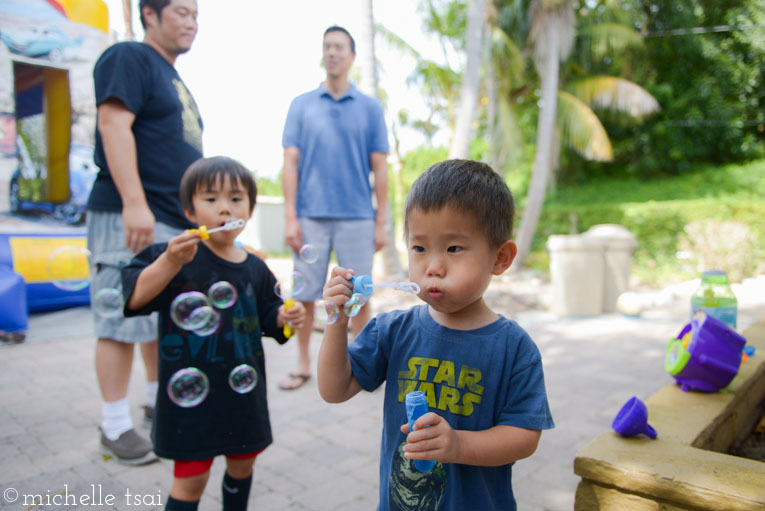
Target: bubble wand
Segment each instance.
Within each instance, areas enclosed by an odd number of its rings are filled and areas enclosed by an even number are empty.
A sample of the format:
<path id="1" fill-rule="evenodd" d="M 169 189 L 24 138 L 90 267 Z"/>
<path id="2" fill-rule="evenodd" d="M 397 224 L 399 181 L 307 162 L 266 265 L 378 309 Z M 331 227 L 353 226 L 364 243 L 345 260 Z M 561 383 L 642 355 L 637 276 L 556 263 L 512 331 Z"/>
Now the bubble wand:
<path id="1" fill-rule="evenodd" d="M 369 275 L 359 275 L 351 278 L 354 288 L 351 298 L 344 304 L 344 312 L 349 317 L 355 317 L 363 306 L 367 303 L 375 287 L 389 287 L 404 292 L 408 292 L 417 295 L 420 291 L 420 287 L 417 283 L 411 282 L 387 282 L 375 284 Z"/>
<path id="2" fill-rule="evenodd" d="M 228 231 L 238 228 L 244 227 L 245 223 L 246 222 L 242 219 L 235 218 L 228 221 L 222 226 L 208 230 L 206 226 L 202 225 L 197 229 L 191 229 L 186 232 L 192 234 L 196 233 L 199 234 L 202 240 L 207 240 L 210 238 L 210 234 L 223 230 Z"/>

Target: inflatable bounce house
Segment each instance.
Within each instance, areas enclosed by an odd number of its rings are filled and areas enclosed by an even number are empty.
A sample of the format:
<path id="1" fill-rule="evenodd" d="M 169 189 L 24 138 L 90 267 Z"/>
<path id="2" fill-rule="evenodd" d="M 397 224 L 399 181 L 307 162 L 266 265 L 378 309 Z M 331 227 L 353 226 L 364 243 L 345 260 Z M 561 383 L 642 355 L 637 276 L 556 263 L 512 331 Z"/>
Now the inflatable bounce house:
<path id="1" fill-rule="evenodd" d="M 1 0 L 0 5 L 0 164 L 0 178 L 7 183 L 8 208 L 12 214 L 21 215 L 27 209 L 42 210 L 69 224 L 78 224 L 83 221 L 86 201 L 97 170 L 92 162 L 93 141 L 96 119 L 92 74 L 93 64 L 109 43 L 107 6 L 102 0 Z M 0 331 L 10 332 L 26 330 L 28 313 L 90 303 L 87 286 L 76 289 L 57 285 L 48 274 L 48 258 L 60 246 L 85 247 L 84 229 L 73 232 L 62 227 L 59 232 L 48 226 L 44 232 L 21 232 L 4 227 L 0 218 Z"/>

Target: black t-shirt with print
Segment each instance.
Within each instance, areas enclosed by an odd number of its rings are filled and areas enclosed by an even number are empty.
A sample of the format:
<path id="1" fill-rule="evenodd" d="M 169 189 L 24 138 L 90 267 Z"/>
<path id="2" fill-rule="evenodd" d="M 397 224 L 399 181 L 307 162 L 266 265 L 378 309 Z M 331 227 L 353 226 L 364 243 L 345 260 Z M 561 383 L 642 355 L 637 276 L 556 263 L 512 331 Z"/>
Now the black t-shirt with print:
<path id="1" fill-rule="evenodd" d="M 101 55 L 94 67 L 95 103 L 99 105 L 111 98 L 121 101 L 136 116 L 132 129 L 135 138 L 139 173 L 148 204 L 157 221 L 182 229 L 193 227 L 183 214 L 178 191 L 180 180 L 187 167 L 202 156 L 202 134 L 203 124 L 194 100 L 174 67 L 149 45 L 136 42 L 121 42 L 110 47 Z M 97 128 L 94 160 L 100 169 L 89 198 L 88 208 L 94 210 L 121 212 L 122 202 L 109 171 L 100 134 Z"/>
<path id="2" fill-rule="evenodd" d="M 177 460 L 206 459 L 221 454 L 237 454 L 259 451 L 273 442 L 267 403 L 265 364 L 262 336 L 272 337 L 281 344 L 287 340 L 276 324 L 279 307 L 283 301 L 274 293 L 275 277 L 263 261 L 250 253 L 243 263 L 234 263 L 221 259 L 200 242 L 195 259 L 184 266 L 163 291 L 142 310 L 125 311 L 126 316 L 159 312 L 159 387 L 152 430 L 154 449 L 159 456 Z M 236 287 L 238 298 L 232 307 L 217 310 L 220 314 L 220 327 L 210 336 L 201 336 L 179 328 L 171 319 L 169 314 L 172 301 L 182 292 L 199 291 L 206 294 L 210 286 L 218 281 L 227 281 Z M 177 405 L 170 399 L 167 389 L 169 380 L 177 371 L 191 367 L 197 368 L 209 378 L 209 393 L 199 405 L 186 408 Z M 132 293 L 140 271 L 154 261 L 166 249 L 166 243 L 151 245 L 141 252 L 122 271 L 123 292 L 126 301 Z M 243 394 L 234 391 L 228 381 L 231 370 L 242 364 L 249 364 L 257 373 L 257 383 L 251 391 Z"/>

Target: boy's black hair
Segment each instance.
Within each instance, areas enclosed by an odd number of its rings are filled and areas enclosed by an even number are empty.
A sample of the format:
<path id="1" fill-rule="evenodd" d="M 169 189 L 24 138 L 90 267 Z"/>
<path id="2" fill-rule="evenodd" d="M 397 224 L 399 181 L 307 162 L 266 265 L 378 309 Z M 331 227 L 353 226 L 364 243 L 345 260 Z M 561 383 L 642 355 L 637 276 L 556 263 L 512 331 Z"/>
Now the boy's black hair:
<path id="1" fill-rule="evenodd" d="M 336 25 L 333 25 L 326 29 L 323 35 L 323 39 L 329 32 L 341 32 L 347 35 L 350 40 L 350 47 L 351 51 L 355 54 L 355 41 L 347 29 Z"/>
<path id="2" fill-rule="evenodd" d="M 179 192 L 182 208 L 194 213 L 193 198 L 199 189 L 211 189 L 216 183 L 222 182 L 226 175 L 232 184 L 240 183 L 246 191 L 249 199 L 250 213 L 254 210 L 257 196 L 257 187 L 255 178 L 249 170 L 236 160 L 222 156 L 202 158 L 197 160 L 188 167 L 181 180 Z"/>
<path id="3" fill-rule="evenodd" d="M 448 206 L 474 215 L 481 230 L 488 239 L 492 247 L 497 247 L 511 239 L 514 217 L 514 200 L 512 194 L 503 179 L 488 165 L 477 161 L 452 159 L 434 164 L 416 179 L 406 197 L 405 212 L 405 233 L 408 237 L 408 221 L 410 213 L 415 207 L 427 211 Z"/>
<path id="4" fill-rule="evenodd" d="M 171 3 L 171 0 L 139 0 L 139 11 L 140 21 L 144 29 L 146 28 L 145 20 L 143 14 L 143 7 L 147 6 L 153 9 L 157 14 L 158 20 L 162 21 L 161 20 L 161 13 L 163 9 Z"/>

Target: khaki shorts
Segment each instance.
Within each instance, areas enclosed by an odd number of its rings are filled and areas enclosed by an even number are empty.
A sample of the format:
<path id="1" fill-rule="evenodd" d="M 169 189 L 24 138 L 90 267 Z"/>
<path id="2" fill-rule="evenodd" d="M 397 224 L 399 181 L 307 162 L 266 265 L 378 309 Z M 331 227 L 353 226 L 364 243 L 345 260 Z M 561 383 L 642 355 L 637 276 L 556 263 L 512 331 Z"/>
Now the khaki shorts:
<path id="1" fill-rule="evenodd" d="M 294 256 L 294 269 L 305 277 L 306 285 L 302 292 L 293 296 L 297 299 L 306 302 L 315 301 L 322 297 L 323 287 L 326 283 L 331 250 L 335 252 L 339 266 L 354 270 L 356 275 L 371 275 L 375 250 L 374 234 L 375 222 L 370 219 L 333 219 L 299 218 L 303 236 L 303 243 L 312 245 L 316 249 L 318 257 L 317 262 L 309 263 Z"/>
<path id="2" fill-rule="evenodd" d="M 87 215 L 87 239 L 88 249 L 91 253 L 91 262 L 94 268 L 94 272 L 90 285 L 91 304 L 99 289 L 114 288 L 122 292 L 120 269 L 129 263 L 134 255 L 125 245 L 125 231 L 121 213 L 88 210 Z M 94 332 L 97 338 L 110 339 L 128 343 L 141 343 L 155 341 L 158 335 L 157 314 L 127 318 L 121 315 L 106 318 L 96 313 L 94 308 Z M 155 225 L 155 242 L 165 242 L 182 232 L 183 230 L 158 222 Z"/>

